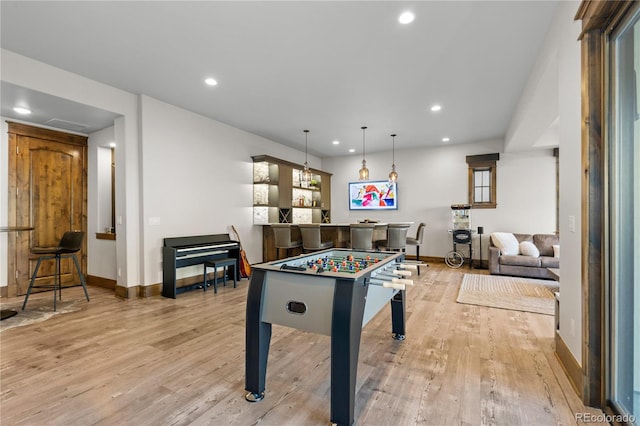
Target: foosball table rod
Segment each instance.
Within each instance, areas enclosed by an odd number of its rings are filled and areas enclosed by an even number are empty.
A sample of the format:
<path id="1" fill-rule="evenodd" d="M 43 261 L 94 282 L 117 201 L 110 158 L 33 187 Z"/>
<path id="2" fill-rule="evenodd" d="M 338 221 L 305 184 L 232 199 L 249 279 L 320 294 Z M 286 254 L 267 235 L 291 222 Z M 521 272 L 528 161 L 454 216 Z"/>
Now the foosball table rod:
<path id="1" fill-rule="evenodd" d="M 405 284 L 390 282 L 392 281 L 387 281 L 373 278 L 375 279 L 370 279 L 370 283 L 376 285 L 380 285 L 383 287 L 387 288 L 391 288 L 399 290 L 405 290 Z"/>
<path id="2" fill-rule="evenodd" d="M 398 266 L 403 269 L 410 270 L 416 270 L 417 272 L 417 265 L 403 263 L 399 263 Z"/>
<path id="3" fill-rule="evenodd" d="M 383 280 L 384 281 L 389 281 L 395 284 L 400 284 L 409 285 L 413 286 L 414 284 L 413 280 L 395 277 L 395 276 L 383 273 L 378 273 L 380 274 L 376 274 L 374 278 Z"/>

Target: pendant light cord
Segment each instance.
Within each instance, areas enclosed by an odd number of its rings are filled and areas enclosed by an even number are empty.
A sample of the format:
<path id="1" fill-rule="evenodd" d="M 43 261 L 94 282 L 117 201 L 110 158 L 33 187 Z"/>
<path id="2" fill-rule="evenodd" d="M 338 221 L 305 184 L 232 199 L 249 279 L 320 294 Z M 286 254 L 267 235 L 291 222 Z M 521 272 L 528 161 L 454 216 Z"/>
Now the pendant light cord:
<path id="1" fill-rule="evenodd" d="M 307 164 L 308 159 L 308 140 L 307 138 L 309 130 L 303 130 L 305 133 L 305 167 L 308 163 Z"/>
<path id="2" fill-rule="evenodd" d="M 363 162 L 366 161 L 365 158 L 365 131 L 367 128 L 368 127 L 364 126 L 360 128 L 363 130 Z"/>
<path id="3" fill-rule="evenodd" d="M 395 138 L 396 134 L 392 134 L 392 165 L 395 165 Z"/>

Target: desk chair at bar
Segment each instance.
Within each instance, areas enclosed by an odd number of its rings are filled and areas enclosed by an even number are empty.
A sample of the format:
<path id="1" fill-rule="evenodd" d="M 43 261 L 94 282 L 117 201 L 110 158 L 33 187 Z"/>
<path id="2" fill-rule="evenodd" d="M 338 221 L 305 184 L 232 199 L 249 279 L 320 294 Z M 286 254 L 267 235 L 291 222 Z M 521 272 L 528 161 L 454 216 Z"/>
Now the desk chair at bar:
<path id="1" fill-rule="evenodd" d="M 23 311 L 27 304 L 29 296 L 33 288 L 45 288 L 54 290 L 53 307 L 56 312 L 57 291 L 60 291 L 60 301 L 62 288 L 61 275 L 61 259 L 68 258 L 72 258 L 76 267 L 87 301 L 89 301 L 89 297 L 84 276 L 83 275 L 77 258 L 75 254 L 81 249 L 84 236 L 84 232 L 78 231 L 69 231 L 64 233 L 57 247 L 36 248 L 32 249 L 32 253 L 39 254 L 38 260 L 28 288 L 22 308 Z M 48 284 L 34 285 L 41 262 L 50 259 L 55 259 L 56 269 L 53 284 Z"/>
<path id="2" fill-rule="evenodd" d="M 311 252 L 331 248 L 334 246 L 332 241 L 328 241 L 322 242 L 321 237 L 321 231 L 320 224 L 315 223 L 311 224 L 299 224 L 298 226 L 300 230 L 302 241 L 302 247 L 305 252 Z"/>
<path id="3" fill-rule="evenodd" d="M 357 223 L 350 225 L 350 231 L 351 249 L 356 250 L 369 250 L 373 249 L 373 233 L 375 225 L 372 223 Z"/>
<path id="4" fill-rule="evenodd" d="M 289 250 L 297 248 L 302 246 L 302 242 L 298 240 L 292 242 L 291 229 L 291 224 L 280 223 L 278 224 L 272 224 L 271 227 L 273 231 L 275 239 L 275 244 L 277 251 L 277 255 L 278 259 L 283 259 L 280 255 L 280 250 L 283 249 L 285 250 L 285 258 L 289 256 Z"/>

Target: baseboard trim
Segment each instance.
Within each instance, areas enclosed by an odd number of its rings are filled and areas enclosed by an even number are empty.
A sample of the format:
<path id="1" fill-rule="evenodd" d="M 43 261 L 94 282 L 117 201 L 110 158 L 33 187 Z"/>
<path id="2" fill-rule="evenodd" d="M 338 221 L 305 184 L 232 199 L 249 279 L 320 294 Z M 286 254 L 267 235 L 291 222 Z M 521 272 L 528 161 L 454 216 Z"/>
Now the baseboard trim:
<path id="1" fill-rule="evenodd" d="M 162 291 L 162 287 L 161 283 L 158 283 L 147 286 L 139 286 L 138 291 L 138 297 L 143 298 L 157 296 L 161 295 Z"/>
<path id="2" fill-rule="evenodd" d="M 444 263 L 444 258 L 440 257 L 424 256 L 420 256 L 419 260 L 425 263 Z M 416 260 L 416 256 L 414 255 L 407 255 L 405 256 L 407 260 Z"/>
<path id="3" fill-rule="evenodd" d="M 420 256 L 420 261 L 427 263 L 445 263 L 444 257 L 424 256 Z M 482 269 L 488 269 L 488 260 L 481 260 Z M 406 260 L 416 260 L 416 255 L 406 255 Z M 476 266 L 481 261 L 478 259 L 473 259 L 473 265 Z"/>
<path id="4" fill-rule="evenodd" d="M 139 297 L 144 298 L 158 296 L 162 294 L 162 283 L 157 283 L 146 286 L 141 286 L 125 287 L 117 285 L 114 280 L 115 295 L 119 297 L 127 299 Z M 202 283 L 202 275 L 197 275 L 188 277 L 176 280 L 177 288 Z M 214 275 L 212 271 L 208 275 L 208 280 L 213 279 Z M 222 270 L 218 271 L 219 280 L 221 280 Z"/>
<path id="5" fill-rule="evenodd" d="M 116 280 L 100 277 L 91 275 L 87 275 L 87 284 L 89 285 L 96 286 L 112 290 L 115 290 L 117 284 Z"/>
<path id="6" fill-rule="evenodd" d="M 116 285 L 115 290 L 115 295 L 122 298 L 127 299 L 132 299 L 137 297 L 138 292 L 138 288 L 139 286 L 128 287 L 124 287 L 119 285 Z"/>
<path id="7" fill-rule="evenodd" d="M 582 399 L 583 397 L 583 379 L 582 368 L 573 355 L 565 342 L 556 330 L 555 337 L 555 348 L 556 346 L 555 354 L 561 366 L 578 396 Z"/>

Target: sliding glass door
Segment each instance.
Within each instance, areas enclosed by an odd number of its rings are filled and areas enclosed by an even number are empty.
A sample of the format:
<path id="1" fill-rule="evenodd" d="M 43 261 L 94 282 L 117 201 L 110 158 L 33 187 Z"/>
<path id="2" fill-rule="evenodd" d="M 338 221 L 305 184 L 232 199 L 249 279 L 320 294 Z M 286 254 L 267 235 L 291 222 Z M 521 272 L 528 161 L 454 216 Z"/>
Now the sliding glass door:
<path id="1" fill-rule="evenodd" d="M 609 224 L 610 243 L 607 330 L 607 384 L 608 402 L 618 414 L 624 416 L 625 422 L 634 423 L 640 422 L 640 11 L 636 4 L 635 9 L 627 13 L 627 18 L 618 25 L 610 40 L 611 67 L 610 72 L 611 81 L 610 100 L 611 123 L 609 143 L 609 189 L 610 193 Z"/>

